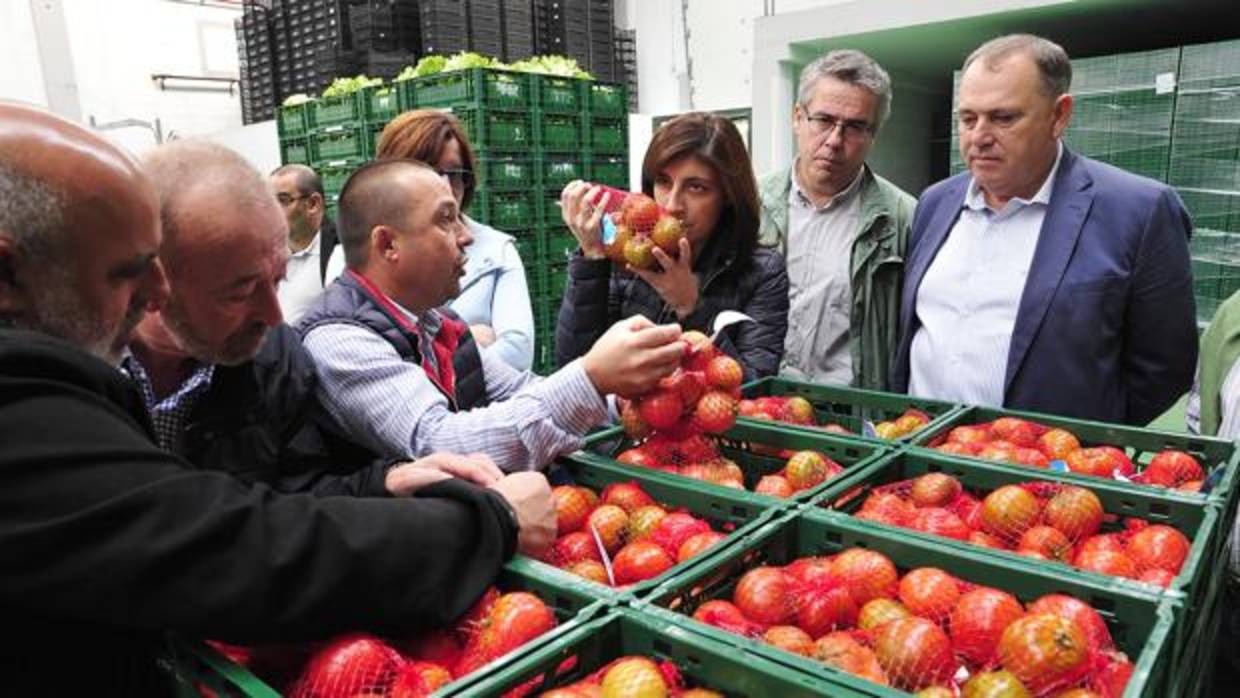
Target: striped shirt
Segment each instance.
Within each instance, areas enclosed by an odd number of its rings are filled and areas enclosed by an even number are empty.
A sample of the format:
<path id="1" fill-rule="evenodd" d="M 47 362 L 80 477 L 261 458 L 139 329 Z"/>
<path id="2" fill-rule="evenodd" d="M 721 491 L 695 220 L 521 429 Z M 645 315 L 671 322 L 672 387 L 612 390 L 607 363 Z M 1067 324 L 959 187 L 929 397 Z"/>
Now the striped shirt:
<path id="1" fill-rule="evenodd" d="M 961 214 L 925 274 L 915 300 L 915 311 L 921 324 L 914 337 L 911 349 L 909 395 L 994 407 L 1003 406 L 1010 343 L 1023 292 L 1049 202 L 1063 150 L 1061 142 L 1056 160 L 1042 185 L 1031 199 L 1012 198 L 998 211 L 989 206 L 975 180 L 969 183 Z"/>
<path id="2" fill-rule="evenodd" d="M 448 400 L 419 365 L 403 360 L 394 347 L 374 331 L 352 324 L 333 323 L 317 326 L 306 335 L 303 344 L 315 361 L 319 375 L 318 397 L 329 413 L 353 439 L 388 457 L 415 458 L 435 452 L 485 453 L 505 472 L 542 468 L 560 455 L 582 448 L 585 432 L 608 421 L 608 406 L 586 374 L 580 359 L 545 379 L 517 370 L 488 352 L 480 352 L 489 406 L 461 412 L 452 412 Z"/>

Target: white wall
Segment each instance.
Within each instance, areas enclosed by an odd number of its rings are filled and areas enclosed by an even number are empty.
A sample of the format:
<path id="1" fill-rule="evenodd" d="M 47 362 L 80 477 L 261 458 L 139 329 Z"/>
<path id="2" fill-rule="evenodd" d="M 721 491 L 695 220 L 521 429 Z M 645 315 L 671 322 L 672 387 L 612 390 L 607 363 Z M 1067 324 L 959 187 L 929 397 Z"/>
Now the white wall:
<path id="1" fill-rule="evenodd" d="M 11 100 L 46 106 L 47 100 L 30 5 L 26 0 L 4 0 L 0 5 L 0 65 L 5 66 L 0 72 L 0 99 Z"/>

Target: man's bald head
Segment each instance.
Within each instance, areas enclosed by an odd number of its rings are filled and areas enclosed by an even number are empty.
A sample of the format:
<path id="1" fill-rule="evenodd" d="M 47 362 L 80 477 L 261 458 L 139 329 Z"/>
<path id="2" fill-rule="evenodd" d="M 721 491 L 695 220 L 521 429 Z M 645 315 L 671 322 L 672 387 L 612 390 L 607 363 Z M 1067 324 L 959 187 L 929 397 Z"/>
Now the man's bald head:
<path id="1" fill-rule="evenodd" d="M 156 201 L 148 179 L 130 155 L 86 129 L 40 109 L 16 104 L 0 104 L 0 322 L 65 338 L 102 357 L 115 360 L 146 305 L 161 304 L 167 287 L 155 256 L 160 240 Z"/>
<path id="2" fill-rule="evenodd" d="M 416 201 L 408 196 L 406 190 L 393 185 L 393 180 L 413 173 L 434 174 L 434 169 L 421 161 L 398 158 L 372 161 L 352 173 L 340 195 L 337 228 L 339 239 L 344 251 L 347 267 L 360 271 L 368 262 L 371 230 L 380 225 L 397 226 L 406 220 Z"/>

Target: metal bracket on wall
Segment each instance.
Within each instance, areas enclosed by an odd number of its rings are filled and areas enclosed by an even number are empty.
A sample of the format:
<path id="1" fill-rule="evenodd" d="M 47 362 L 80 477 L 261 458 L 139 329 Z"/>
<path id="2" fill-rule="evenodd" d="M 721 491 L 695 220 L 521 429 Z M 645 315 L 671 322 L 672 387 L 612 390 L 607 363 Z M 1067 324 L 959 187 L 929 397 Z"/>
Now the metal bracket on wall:
<path id="1" fill-rule="evenodd" d="M 157 145 L 161 145 L 164 141 L 161 122 L 158 117 L 151 122 L 130 118 L 122 119 L 105 123 L 98 123 L 94 115 L 89 115 L 89 124 L 91 128 L 100 131 L 112 130 L 133 127 L 142 128 L 152 131 Z"/>
<path id="2" fill-rule="evenodd" d="M 239 78 L 195 76 L 168 74 L 152 74 L 151 78 L 161 91 L 172 90 L 196 92 L 226 92 L 233 96 L 239 88 Z M 200 86 L 192 85 L 177 85 L 169 86 L 166 82 L 170 80 L 177 82 L 196 82 L 217 83 L 216 85 Z M 221 87 L 218 83 L 226 84 Z"/>

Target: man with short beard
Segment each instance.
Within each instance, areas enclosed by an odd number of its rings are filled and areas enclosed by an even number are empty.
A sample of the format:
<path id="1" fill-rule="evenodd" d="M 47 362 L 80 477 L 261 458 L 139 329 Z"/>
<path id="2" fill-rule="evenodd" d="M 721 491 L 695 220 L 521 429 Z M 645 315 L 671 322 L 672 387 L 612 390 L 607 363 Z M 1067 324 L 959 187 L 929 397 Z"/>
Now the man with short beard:
<path id="1" fill-rule="evenodd" d="M 144 160 L 159 197 L 164 239 L 160 252 L 171 290 L 167 304 L 140 323 L 122 366 L 139 386 L 150 410 L 159 444 L 204 468 L 230 472 L 245 480 L 265 482 L 282 491 L 378 496 L 399 492 L 410 467 L 392 468 L 341 434 L 317 403 L 315 370 L 296 333 L 283 323 L 277 292 L 289 256 L 286 220 L 262 176 L 236 153 L 211 143 L 182 140 L 156 148 Z M 502 474 L 487 458 L 432 453 L 418 463 L 446 467 L 452 472 L 488 485 Z"/>

